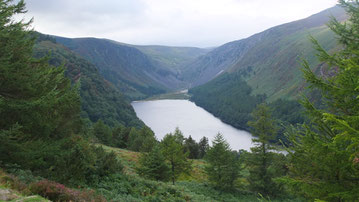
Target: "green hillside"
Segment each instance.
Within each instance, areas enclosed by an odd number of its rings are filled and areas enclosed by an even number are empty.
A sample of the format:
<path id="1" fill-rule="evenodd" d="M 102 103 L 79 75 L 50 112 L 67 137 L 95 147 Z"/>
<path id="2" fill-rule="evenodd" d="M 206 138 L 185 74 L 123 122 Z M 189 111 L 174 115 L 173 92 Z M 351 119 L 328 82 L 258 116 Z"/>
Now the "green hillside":
<path id="1" fill-rule="evenodd" d="M 109 40 L 92 38 L 69 39 L 69 38 L 56 37 L 56 41 L 64 45 L 84 58 L 95 65 L 104 78 L 112 83 L 126 95 L 132 99 L 140 99 L 152 95 L 167 92 L 171 87 L 176 86 L 177 80 L 172 72 L 156 67 L 147 56 L 137 49 L 132 47 L 113 42 Z M 166 83 L 167 80 L 170 83 Z"/>
<path id="2" fill-rule="evenodd" d="M 247 67 L 251 67 L 254 71 L 246 79 L 249 85 L 254 89 L 253 94 L 266 94 L 269 101 L 273 101 L 279 98 L 291 99 L 295 99 L 303 89 L 304 83 L 302 72 L 300 71 L 302 59 L 306 58 L 311 65 L 318 73 L 320 70 L 320 63 L 315 57 L 315 51 L 309 39 L 309 35 L 317 39 L 320 43 L 325 45 L 326 50 L 332 50 L 336 48 L 337 43 L 334 39 L 334 33 L 329 30 L 325 25 L 322 26 L 298 31 L 293 33 L 277 36 L 273 35 L 268 37 L 249 51 L 238 63 L 228 70 L 231 72 L 239 71 Z"/>
<path id="3" fill-rule="evenodd" d="M 100 119 L 112 126 L 119 124 L 127 126 L 133 126 L 138 127 L 144 124 L 138 119 L 132 107 L 127 99 L 110 83 L 101 76 L 95 66 L 89 62 L 74 53 L 62 45 L 55 42 L 53 38 L 44 36 L 40 34 L 34 50 L 37 57 L 40 57 L 50 53 L 50 63 L 55 66 L 64 65 L 66 69 L 66 75 L 73 81 L 81 81 L 80 90 L 82 113 L 82 117 L 87 118 L 94 122 Z"/>
<path id="4" fill-rule="evenodd" d="M 190 47 L 178 47 L 160 46 L 156 46 L 150 45 L 148 46 L 133 46 L 135 47 L 147 55 L 158 64 L 162 67 L 174 72 L 177 74 L 181 75 L 183 71 L 187 64 L 191 62 L 198 57 L 203 55 L 209 52 L 209 49 L 205 49 Z"/>
<path id="5" fill-rule="evenodd" d="M 331 52 L 338 48 L 334 35 L 325 24 L 329 21 L 331 14 L 340 21 L 346 19 L 345 11 L 340 7 L 336 6 L 304 19 L 274 27 L 245 39 L 228 43 L 212 51 L 206 55 L 201 57 L 193 63 L 195 68 L 191 72 L 187 72 L 189 80 L 194 79 L 193 86 L 206 83 L 201 86 L 193 88 L 189 93 L 193 94 L 192 100 L 197 104 L 219 117 L 224 121 L 238 128 L 248 128 L 246 124 L 249 114 L 254 107 L 250 106 L 242 108 L 240 107 L 250 103 L 256 105 L 255 101 L 250 100 L 257 95 L 264 96 L 266 101 L 277 107 L 282 105 L 280 112 L 276 112 L 276 118 L 285 121 L 293 123 L 304 122 L 300 112 L 302 107 L 293 104 L 291 100 L 296 100 L 302 92 L 304 94 L 305 83 L 301 69 L 301 61 L 305 58 L 313 69 L 317 74 L 326 74 L 326 66 L 321 64 L 316 57 L 316 52 L 309 39 L 309 35 L 319 40 L 319 43 L 324 45 L 323 48 Z M 244 95 L 239 94 L 238 91 L 243 88 L 249 88 L 250 94 Z M 291 107 L 298 110 L 293 111 Z M 212 81 L 204 83 L 212 79 Z"/>
<path id="6" fill-rule="evenodd" d="M 231 42 L 217 48 L 205 55 L 200 57 L 188 66 L 184 76 L 193 86 L 204 84 L 224 72 L 230 73 L 244 71 L 249 68 L 253 70 L 245 79 L 252 88 L 254 94 L 266 94 L 269 101 L 273 101 L 279 98 L 293 99 L 303 87 L 303 81 L 300 66 L 302 58 L 307 58 L 311 66 L 317 67 L 319 63 L 315 56 L 315 52 L 308 38 L 311 35 L 318 39 L 320 43 L 325 44 L 324 49 L 329 50 L 336 49 L 336 43 L 334 39 L 334 35 L 325 25 L 329 20 L 331 15 L 335 17 L 340 21 L 347 19 L 344 10 L 338 6 L 336 6 L 304 19 L 274 27 L 252 36 L 241 40 Z"/>

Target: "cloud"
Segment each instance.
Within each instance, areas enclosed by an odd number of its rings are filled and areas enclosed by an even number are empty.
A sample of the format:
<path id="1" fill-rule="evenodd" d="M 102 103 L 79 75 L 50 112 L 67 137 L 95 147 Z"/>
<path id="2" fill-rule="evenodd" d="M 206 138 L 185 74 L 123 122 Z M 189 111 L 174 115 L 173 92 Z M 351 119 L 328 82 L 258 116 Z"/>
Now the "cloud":
<path id="1" fill-rule="evenodd" d="M 137 44 L 153 44 L 187 46 L 198 46 L 203 47 L 216 46 L 234 40 L 246 37 L 275 25 L 303 18 L 336 4 L 336 0 L 305 0 L 299 1 L 277 0 L 160 0 L 79 0 L 75 1 L 71 0 L 27 0 L 28 17 L 34 17 L 34 26 L 36 30 L 44 33 L 69 37 L 90 37 L 108 38 L 122 42 Z"/>

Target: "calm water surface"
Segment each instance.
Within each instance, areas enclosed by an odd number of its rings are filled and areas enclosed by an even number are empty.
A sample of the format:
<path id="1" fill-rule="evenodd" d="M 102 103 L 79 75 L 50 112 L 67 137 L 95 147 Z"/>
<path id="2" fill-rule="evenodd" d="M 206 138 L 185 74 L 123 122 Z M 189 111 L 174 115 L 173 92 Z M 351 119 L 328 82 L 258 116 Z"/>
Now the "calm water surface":
<path id="1" fill-rule="evenodd" d="M 177 126 L 183 133 L 185 137 L 192 136 L 192 138 L 198 141 L 204 136 L 208 137 L 211 142 L 216 134 L 219 132 L 224 136 L 227 141 L 233 150 L 243 149 L 248 150 L 252 146 L 251 141 L 252 135 L 245 131 L 239 130 L 229 125 L 222 122 L 204 109 L 197 106 L 192 102 L 185 100 L 157 100 L 153 101 L 139 101 L 131 102 L 139 118 L 155 132 L 156 137 L 160 140 L 168 133 L 173 132 Z"/>

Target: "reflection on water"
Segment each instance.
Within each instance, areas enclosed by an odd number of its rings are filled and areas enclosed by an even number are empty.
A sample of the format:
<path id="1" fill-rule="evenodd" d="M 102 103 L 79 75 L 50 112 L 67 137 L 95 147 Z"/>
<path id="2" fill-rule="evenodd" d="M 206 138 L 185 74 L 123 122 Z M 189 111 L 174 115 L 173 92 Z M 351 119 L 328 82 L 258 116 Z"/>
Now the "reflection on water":
<path id="1" fill-rule="evenodd" d="M 156 137 L 160 140 L 168 133 L 173 132 L 177 126 L 183 133 L 185 137 L 192 136 L 197 142 L 204 136 L 209 137 L 210 143 L 219 131 L 225 138 L 230 145 L 232 149 L 236 150 L 241 149 L 249 150 L 252 145 L 251 141 L 252 135 L 245 131 L 239 130 L 229 125 L 222 122 L 211 114 L 188 100 L 156 100 L 152 101 L 136 101 L 131 103 L 140 119 L 155 132 Z"/>

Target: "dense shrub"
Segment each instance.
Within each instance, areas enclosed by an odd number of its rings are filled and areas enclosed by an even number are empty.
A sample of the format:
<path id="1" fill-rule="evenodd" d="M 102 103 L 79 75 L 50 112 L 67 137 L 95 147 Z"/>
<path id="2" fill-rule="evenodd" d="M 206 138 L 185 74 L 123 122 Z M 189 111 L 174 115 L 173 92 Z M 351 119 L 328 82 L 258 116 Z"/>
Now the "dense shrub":
<path id="1" fill-rule="evenodd" d="M 67 188 L 65 185 L 57 183 L 52 181 L 46 180 L 42 180 L 37 182 L 30 185 L 30 190 L 32 193 L 40 195 L 49 199 L 53 201 L 97 201 L 101 202 L 102 201 L 106 201 L 106 199 L 102 196 L 97 194 L 92 190 L 83 190 L 83 191 Z"/>

